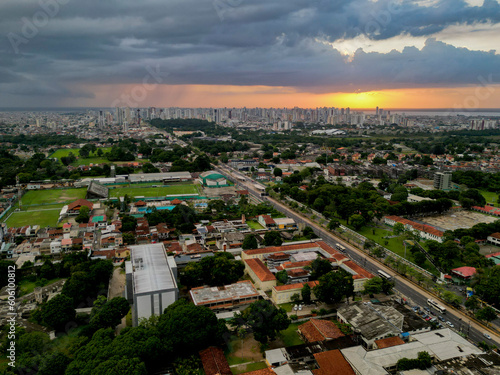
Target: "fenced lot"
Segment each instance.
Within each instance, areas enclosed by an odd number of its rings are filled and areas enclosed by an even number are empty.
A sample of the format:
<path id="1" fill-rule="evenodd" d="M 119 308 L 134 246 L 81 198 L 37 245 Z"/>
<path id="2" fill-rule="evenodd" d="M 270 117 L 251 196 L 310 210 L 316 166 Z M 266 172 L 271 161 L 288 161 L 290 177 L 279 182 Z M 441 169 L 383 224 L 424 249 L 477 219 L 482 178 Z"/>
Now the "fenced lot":
<path id="1" fill-rule="evenodd" d="M 453 230 L 461 228 L 470 228 L 476 224 L 481 223 L 491 223 L 499 219 L 498 218 L 479 213 L 478 212 L 462 210 L 463 211 L 452 212 L 442 215 L 430 216 L 418 219 L 421 221 L 427 223 L 430 225 L 442 228 L 446 230 Z"/>

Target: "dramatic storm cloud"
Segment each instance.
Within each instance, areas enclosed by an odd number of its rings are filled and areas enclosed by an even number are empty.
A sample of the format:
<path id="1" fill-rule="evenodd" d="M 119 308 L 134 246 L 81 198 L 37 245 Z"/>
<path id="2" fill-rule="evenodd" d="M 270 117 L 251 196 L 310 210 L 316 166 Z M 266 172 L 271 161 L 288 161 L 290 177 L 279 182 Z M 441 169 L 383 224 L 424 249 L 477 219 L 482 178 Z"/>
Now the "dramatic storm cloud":
<path id="1" fill-rule="evenodd" d="M 289 87 L 297 92 L 314 93 L 357 92 L 369 90 L 461 87 L 500 82 L 499 70 L 500 56 L 493 50 L 499 41 L 500 5 L 496 0 L 486 0 L 479 7 L 463 0 L 377 0 L 125 0 L 1 0 L 0 13 L 0 105 L 36 105 L 42 96 L 43 103 L 57 105 L 63 99 L 87 99 L 95 97 L 95 87 L 140 84 L 146 79 L 167 85 L 262 86 Z M 450 31 L 459 28 L 470 30 L 467 37 L 450 39 Z M 364 42 L 360 48 L 347 52 L 338 47 L 358 43 L 361 37 Z M 378 48 L 395 42 L 393 50 Z M 150 75 L 155 70 L 159 76 Z"/>

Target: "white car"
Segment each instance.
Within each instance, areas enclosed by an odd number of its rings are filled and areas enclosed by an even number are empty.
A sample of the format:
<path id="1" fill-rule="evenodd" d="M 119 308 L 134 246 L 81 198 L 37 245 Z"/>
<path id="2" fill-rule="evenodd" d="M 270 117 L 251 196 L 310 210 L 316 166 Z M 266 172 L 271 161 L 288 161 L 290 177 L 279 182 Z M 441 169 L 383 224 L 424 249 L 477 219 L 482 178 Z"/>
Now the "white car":
<path id="1" fill-rule="evenodd" d="M 487 333 L 484 333 L 484 337 L 490 340 L 491 340 L 491 336 Z"/>
<path id="2" fill-rule="evenodd" d="M 447 321 L 446 324 L 452 328 L 454 328 L 454 325 L 449 321 Z"/>
<path id="3" fill-rule="evenodd" d="M 293 310 L 297 311 L 298 310 L 298 306 L 296 304 L 293 308 Z"/>
<path id="4" fill-rule="evenodd" d="M 299 305 L 298 308 L 299 311 L 303 310 L 302 309 L 302 305 Z"/>

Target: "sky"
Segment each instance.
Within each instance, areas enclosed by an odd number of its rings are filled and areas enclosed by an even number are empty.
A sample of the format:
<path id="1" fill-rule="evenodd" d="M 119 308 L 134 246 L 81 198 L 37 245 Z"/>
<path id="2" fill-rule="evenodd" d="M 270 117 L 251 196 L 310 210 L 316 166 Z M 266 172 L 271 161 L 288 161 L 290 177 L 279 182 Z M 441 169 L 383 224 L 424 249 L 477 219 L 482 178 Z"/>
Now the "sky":
<path id="1" fill-rule="evenodd" d="M 471 109 L 500 107 L 500 54 L 500 3 L 495 0 L 118 0 L 0 0 L 0 107 L 172 107 L 289 107 L 414 108 L 456 108 Z"/>

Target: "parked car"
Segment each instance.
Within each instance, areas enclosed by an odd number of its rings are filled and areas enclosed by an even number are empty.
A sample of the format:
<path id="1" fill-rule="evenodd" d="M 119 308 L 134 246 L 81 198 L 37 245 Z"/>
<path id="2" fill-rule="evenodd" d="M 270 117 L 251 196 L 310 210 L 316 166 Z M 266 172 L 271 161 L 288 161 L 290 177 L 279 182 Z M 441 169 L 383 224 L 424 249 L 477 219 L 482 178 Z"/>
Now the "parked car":
<path id="1" fill-rule="evenodd" d="M 426 321 L 430 321 L 432 319 L 431 316 L 427 316 L 425 319 Z"/>
<path id="2" fill-rule="evenodd" d="M 454 328 L 454 326 L 450 321 L 446 321 L 446 324 L 452 328 Z"/>
<path id="3" fill-rule="evenodd" d="M 299 305 L 298 308 L 299 311 L 303 310 L 302 309 L 302 305 Z"/>
<path id="4" fill-rule="evenodd" d="M 298 310 L 298 306 L 296 304 L 293 308 L 293 310 L 297 311 Z"/>
<path id="5" fill-rule="evenodd" d="M 442 316 L 438 316 L 439 320 L 442 320 L 440 321 L 445 322 L 445 320 Z"/>

